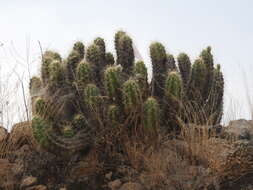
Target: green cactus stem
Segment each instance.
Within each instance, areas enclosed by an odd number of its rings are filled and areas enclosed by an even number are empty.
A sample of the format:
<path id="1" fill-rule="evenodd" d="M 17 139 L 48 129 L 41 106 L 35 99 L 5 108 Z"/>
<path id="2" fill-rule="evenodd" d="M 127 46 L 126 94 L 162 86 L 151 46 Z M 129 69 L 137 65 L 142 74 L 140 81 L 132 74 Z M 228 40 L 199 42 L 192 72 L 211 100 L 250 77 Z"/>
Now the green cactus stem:
<path id="1" fill-rule="evenodd" d="M 100 101 L 100 94 L 99 90 L 95 84 L 89 84 L 85 87 L 84 92 L 84 100 L 86 104 L 89 107 L 93 109 L 97 108 L 98 105 Z"/>
<path id="2" fill-rule="evenodd" d="M 172 54 L 167 54 L 167 65 L 169 73 L 171 71 L 176 71 L 177 69 L 174 57 Z"/>
<path id="3" fill-rule="evenodd" d="M 115 63 L 114 57 L 112 53 L 108 52 L 107 54 L 106 52 L 105 58 L 107 66 L 108 65 L 114 65 Z"/>
<path id="4" fill-rule="evenodd" d="M 144 104 L 144 125 L 145 129 L 151 131 L 149 130 L 154 130 L 158 128 L 159 124 L 159 112 L 160 112 L 158 103 L 155 98 L 151 97 L 149 97 Z"/>
<path id="5" fill-rule="evenodd" d="M 121 74 L 122 67 L 120 66 L 109 66 L 105 71 L 105 81 L 106 91 L 108 96 L 111 100 L 115 100 L 120 98 L 121 96 L 121 89 L 120 91 L 122 81 Z"/>
<path id="6" fill-rule="evenodd" d="M 191 71 L 191 63 L 190 59 L 187 54 L 183 53 L 180 53 L 178 56 L 177 61 L 178 59 L 178 64 L 182 79 L 185 91 L 186 89 L 187 91 L 189 83 L 190 79 Z"/>
<path id="7" fill-rule="evenodd" d="M 164 94 L 164 86 L 166 78 L 168 68 L 167 65 L 167 58 L 166 51 L 164 47 L 161 43 L 156 42 L 156 43 L 151 44 L 150 49 L 150 53 L 152 64 L 153 73 L 152 84 L 152 95 L 157 98 L 158 98 L 158 101 L 161 102 L 163 98 Z"/>
<path id="8" fill-rule="evenodd" d="M 86 62 L 83 60 L 78 64 L 76 72 L 76 78 L 79 89 L 83 89 L 86 85 L 92 81 L 92 77 L 91 75 L 92 73 L 90 64 Z"/>
<path id="9" fill-rule="evenodd" d="M 123 86 L 123 99 L 124 107 L 127 113 L 128 112 L 132 111 L 137 109 L 136 108 L 140 105 L 141 97 L 140 89 L 138 83 L 134 80 L 132 79 L 130 79 L 124 83 Z"/>

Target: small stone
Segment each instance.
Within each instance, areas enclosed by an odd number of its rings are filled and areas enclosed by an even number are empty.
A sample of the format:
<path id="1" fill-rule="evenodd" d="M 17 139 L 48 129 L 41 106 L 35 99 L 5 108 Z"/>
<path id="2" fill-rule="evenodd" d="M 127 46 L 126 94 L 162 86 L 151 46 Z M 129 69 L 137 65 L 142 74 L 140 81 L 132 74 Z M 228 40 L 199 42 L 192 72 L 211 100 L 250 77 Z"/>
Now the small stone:
<path id="1" fill-rule="evenodd" d="M 128 182 L 124 184 L 123 184 L 121 188 L 119 189 L 122 190 L 144 190 L 145 188 L 140 184 L 138 183 Z"/>
<path id="2" fill-rule="evenodd" d="M 118 180 L 115 180 L 109 183 L 108 186 L 111 190 L 115 190 L 119 189 L 122 184 L 121 180 L 120 179 L 116 179 Z"/>
<path id="3" fill-rule="evenodd" d="M 47 190 L 47 187 L 43 185 L 36 185 L 38 186 L 34 186 L 27 188 L 25 189 L 27 190 Z"/>
<path id="4" fill-rule="evenodd" d="M 22 180 L 20 187 L 20 188 L 24 188 L 29 187 L 36 184 L 37 182 L 37 178 L 30 176 L 26 177 Z"/>
<path id="5" fill-rule="evenodd" d="M 112 172 L 110 172 L 106 174 L 105 177 L 106 179 L 111 180 L 112 176 Z"/>
<path id="6" fill-rule="evenodd" d="M 121 190 L 144 190 L 144 188 L 141 184 L 137 183 L 127 182 L 129 183 L 126 183 L 123 185 L 122 186 L 120 189 Z"/>

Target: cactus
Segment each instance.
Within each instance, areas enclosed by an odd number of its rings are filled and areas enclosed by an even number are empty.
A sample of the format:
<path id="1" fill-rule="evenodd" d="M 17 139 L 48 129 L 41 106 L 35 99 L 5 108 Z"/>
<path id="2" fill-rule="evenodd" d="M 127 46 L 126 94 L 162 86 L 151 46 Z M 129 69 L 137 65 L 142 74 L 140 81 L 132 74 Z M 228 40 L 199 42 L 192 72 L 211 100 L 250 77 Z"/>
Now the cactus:
<path id="1" fill-rule="evenodd" d="M 151 44 L 150 49 L 150 53 L 152 64 L 153 71 L 152 86 L 152 95 L 157 98 L 159 102 L 161 102 L 163 98 L 164 94 L 164 90 L 163 90 L 167 73 L 168 68 L 167 65 L 167 58 L 166 51 L 164 47 L 161 43 L 156 42 L 156 43 Z"/>
<path id="2" fill-rule="evenodd" d="M 180 106 L 182 102 L 182 92 L 183 86 L 181 78 L 178 72 L 173 71 L 168 74 L 165 85 L 165 94 L 163 110 L 163 117 L 167 119 L 163 121 L 167 129 L 172 130 L 178 130 L 178 116 L 180 119 L 181 115 Z"/>
<path id="3" fill-rule="evenodd" d="M 97 107 L 99 103 L 100 95 L 99 89 L 95 86 L 97 85 L 91 84 L 89 84 L 85 87 L 84 92 L 84 100 L 86 104 L 87 105 L 91 108 L 93 109 Z"/>
<path id="4" fill-rule="evenodd" d="M 91 77 L 92 72 L 91 74 L 91 69 L 90 64 L 89 64 L 83 60 L 78 64 L 78 66 L 76 72 L 76 78 L 79 89 L 83 89 L 85 86 L 86 85 L 90 82 L 91 82 L 92 76 Z"/>
<path id="5" fill-rule="evenodd" d="M 127 113 L 134 110 L 140 105 L 141 97 L 140 89 L 138 84 L 135 80 L 131 79 L 130 79 L 124 83 L 123 86 L 123 99 L 124 107 Z"/>
<path id="6" fill-rule="evenodd" d="M 84 115 L 79 113 L 80 114 L 76 114 L 73 119 L 72 122 L 72 124 L 73 128 L 79 130 L 77 129 L 82 129 L 86 127 L 87 127 L 88 124 L 86 119 Z"/>
<path id="7" fill-rule="evenodd" d="M 46 84 L 48 82 L 49 78 L 49 67 L 51 63 L 55 60 L 59 61 L 61 62 L 62 60 L 59 54 L 55 52 L 51 51 L 46 51 L 42 56 L 42 62 L 41 73 L 43 84 Z"/>
<path id="8" fill-rule="evenodd" d="M 105 60 L 106 50 L 105 43 L 103 39 L 99 37 L 94 40 L 94 44 L 98 46 L 100 49 L 101 55 L 103 60 L 103 64 L 106 64 Z"/>
<path id="9" fill-rule="evenodd" d="M 173 71 L 177 70 L 177 68 L 175 62 L 174 56 L 171 54 L 167 54 L 167 66 L 169 71 Z"/>
<path id="10" fill-rule="evenodd" d="M 122 67 L 125 74 L 129 75 L 132 73 L 134 65 L 134 50 L 132 44 L 132 39 L 128 36 L 125 34 L 126 35 L 121 35 L 119 39 L 118 40 L 116 48 L 117 56 L 117 64 L 120 64 Z M 115 40 L 116 42 L 116 39 Z"/>
<path id="11" fill-rule="evenodd" d="M 106 65 L 114 65 L 115 61 L 112 53 L 108 52 L 109 53 L 106 53 L 105 57 Z"/>
<path id="12" fill-rule="evenodd" d="M 191 63 L 189 58 L 187 54 L 183 53 L 179 54 L 179 55 L 177 59 L 178 60 L 178 64 L 181 75 L 184 86 L 185 89 L 187 90 L 190 79 L 191 71 Z"/>
<path id="13" fill-rule="evenodd" d="M 33 134 L 38 143 L 44 148 L 48 148 L 49 144 L 50 144 L 49 141 L 48 137 L 46 133 L 46 130 L 51 127 L 51 125 L 39 116 L 34 116 L 32 120 L 32 124 Z"/>
<path id="14" fill-rule="evenodd" d="M 109 124 L 113 125 L 114 126 L 118 124 L 119 123 L 120 111 L 117 105 L 110 105 L 108 108 L 107 117 Z"/>
<path id="15" fill-rule="evenodd" d="M 121 93 L 120 90 L 121 85 L 122 81 L 121 76 L 121 70 L 122 70 L 121 66 L 109 66 L 105 71 L 105 83 L 107 95 L 109 96 L 111 100 L 114 100 L 119 98 Z"/>
<path id="16" fill-rule="evenodd" d="M 119 64 L 118 57 L 118 56 L 120 53 L 120 48 L 119 44 L 120 38 L 125 35 L 127 34 L 123 31 L 119 31 L 115 34 L 114 39 L 114 43 L 117 56 L 117 64 Z"/>
<path id="17" fill-rule="evenodd" d="M 37 114 L 41 116 L 43 116 L 43 114 L 45 114 L 47 110 L 46 109 L 46 103 L 43 99 L 39 97 L 39 98 L 36 99 L 35 104 L 35 114 Z"/>
<path id="18" fill-rule="evenodd" d="M 145 129 L 151 131 L 149 130 L 154 130 L 158 128 L 159 124 L 159 108 L 158 103 L 155 98 L 151 97 L 149 97 L 144 104 L 144 125 Z"/>
<path id="19" fill-rule="evenodd" d="M 167 80 L 166 78 L 165 88 L 165 92 L 166 96 L 170 96 L 174 98 L 180 99 L 182 94 L 182 82 L 180 77 L 178 73 L 176 72 L 170 72 L 168 75 Z"/>
<path id="20" fill-rule="evenodd" d="M 205 93 L 203 98 L 206 99 L 208 99 L 212 87 L 213 79 L 214 65 L 213 60 L 213 56 L 211 52 L 211 47 L 208 47 L 202 51 L 200 55 L 200 57 L 203 61 L 203 62 L 206 66 L 207 70 L 206 79 L 205 89 Z"/>
<path id="21" fill-rule="evenodd" d="M 102 73 L 104 70 L 105 66 L 105 62 L 104 53 L 101 49 L 100 46 L 96 45 L 97 44 L 93 44 L 88 47 L 86 55 L 86 59 L 91 65 L 94 75 L 95 84 L 99 87 L 103 86 L 102 85 Z"/>
<path id="22" fill-rule="evenodd" d="M 115 36 L 115 46 L 117 57 L 115 65 L 113 55 L 106 51 L 105 41 L 101 38 L 96 38 L 86 50 L 82 42 L 76 42 L 68 57 L 62 60 L 59 54 L 51 51 L 44 52 L 42 60 L 41 75 L 42 83 L 38 77 L 32 77 L 30 84 L 30 91 L 32 95 L 33 115 L 32 127 L 37 141 L 45 147 L 52 147 L 52 142 L 57 147 L 63 147 L 67 150 L 72 150 L 71 139 L 75 142 L 75 138 L 89 139 L 96 140 L 97 132 L 107 131 L 107 127 L 124 126 L 123 130 L 127 131 L 126 135 L 139 135 L 140 129 L 144 129 L 144 133 L 157 132 L 159 128 L 170 130 L 178 129 L 178 118 L 185 122 L 195 122 L 192 118 L 188 118 L 183 111 L 189 104 L 194 102 L 193 107 L 198 106 L 199 110 L 203 110 L 207 117 L 212 117 L 212 124 L 218 124 L 221 120 L 223 104 L 224 79 L 219 65 L 214 70 L 211 48 L 204 49 L 192 66 L 189 57 L 185 54 L 179 54 L 178 59 L 178 69 L 173 55 L 167 53 L 164 46 L 158 42 L 150 44 L 150 54 L 153 72 L 151 83 L 149 83 L 147 69 L 143 61 L 134 62 L 135 58 L 132 39 L 123 31 L 118 31 Z M 57 140 L 62 137 L 62 141 L 53 140 L 58 135 Z M 195 121 L 200 125 L 204 122 Z M 34 93 L 38 89 L 40 93 Z M 61 146 L 60 142 L 65 144 Z"/>
<path id="23" fill-rule="evenodd" d="M 74 51 L 78 52 L 78 53 L 80 56 L 79 60 L 80 59 L 81 61 L 84 57 L 85 51 L 85 47 L 83 43 L 79 41 L 75 43 L 73 49 Z"/>
<path id="24" fill-rule="evenodd" d="M 223 75 L 220 69 L 220 65 L 217 65 L 215 69 L 214 70 L 213 82 L 211 96 L 210 101 L 209 99 L 208 105 L 212 107 L 210 115 L 212 115 L 213 119 L 212 123 L 215 124 L 219 124 L 222 118 L 223 110 L 223 104 L 224 86 L 224 80 Z"/>
<path id="25" fill-rule="evenodd" d="M 57 61 L 53 61 L 50 65 L 49 70 L 49 87 L 51 92 L 55 92 L 57 88 L 63 87 L 63 86 L 65 79 L 64 74 L 64 70 L 61 62 Z"/>
<path id="26" fill-rule="evenodd" d="M 149 95 L 149 91 L 148 76 L 147 69 L 143 61 L 140 61 L 136 62 L 134 69 L 134 73 L 136 81 L 137 81 L 140 88 L 141 94 L 142 94 L 142 98 L 144 99 Z"/>
<path id="27" fill-rule="evenodd" d="M 69 54 L 69 55 L 66 62 L 67 68 L 67 73 L 68 79 L 70 82 L 71 84 L 75 79 L 75 74 L 76 68 L 81 59 L 81 57 L 78 51 L 74 50 Z"/>
<path id="28" fill-rule="evenodd" d="M 192 78 L 191 76 L 189 95 L 191 100 L 194 101 L 198 102 L 199 106 L 204 101 L 205 91 L 206 80 L 207 70 L 206 66 L 201 59 L 197 59 L 194 63 L 192 67 Z"/>

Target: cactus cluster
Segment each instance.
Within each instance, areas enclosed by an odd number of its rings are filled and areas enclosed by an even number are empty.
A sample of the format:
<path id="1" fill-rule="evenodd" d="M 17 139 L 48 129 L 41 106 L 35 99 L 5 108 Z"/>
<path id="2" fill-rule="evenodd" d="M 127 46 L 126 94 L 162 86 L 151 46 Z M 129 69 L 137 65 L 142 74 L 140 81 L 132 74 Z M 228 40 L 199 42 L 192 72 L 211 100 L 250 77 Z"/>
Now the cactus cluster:
<path id="1" fill-rule="evenodd" d="M 120 31 L 115 34 L 116 62 L 112 53 L 106 51 L 106 46 L 103 38 L 96 38 L 91 45 L 86 48 L 82 42 L 76 42 L 67 59 L 62 59 L 59 54 L 51 51 L 46 51 L 42 56 L 41 78 L 35 77 L 31 79 L 30 90 L 32 95 L 36 89 L 43 89 L 43 93 L 32 99 L 33 109 L 33 117 L 32 124 L 35 137 L 41 145 L 46 146 L 54 139 L 47 136 L 56 135 L 66 138 L 73 138 L 79 135 L 80 131 L 84 130 L 87 132 L 101 129 L 107 126 L 112 127 L 126 127 L 126 130 L 138 127 L 149 132 L 164 128 L 169 130 L 178 128 L 178 118 L 184 118 L 185 123 L 194 121 L 186 117 L 184 110 L 186 105 L 191 104 L 202 108 L 207 116 L 212 118 L 212 124 L 216 124 L 220 122 L 222 115 L 222 110 L 224 83 L 223 76 L 219 64 L 215 69 L 210 47 L 202 51 L 198 59 L 192 64 L 187 54 L 181 53 L 177 59 L 177 66 L 173 55 L 168 53 L 163 45 L 157 42 L 151 44 L 150 49 L 150 54 L 153 70 L 151 83 L 148 82 L 148 78 L 147 69 L 143 61 L 135 61 L 133 43 L 132 39 L 124 31 Z"/>

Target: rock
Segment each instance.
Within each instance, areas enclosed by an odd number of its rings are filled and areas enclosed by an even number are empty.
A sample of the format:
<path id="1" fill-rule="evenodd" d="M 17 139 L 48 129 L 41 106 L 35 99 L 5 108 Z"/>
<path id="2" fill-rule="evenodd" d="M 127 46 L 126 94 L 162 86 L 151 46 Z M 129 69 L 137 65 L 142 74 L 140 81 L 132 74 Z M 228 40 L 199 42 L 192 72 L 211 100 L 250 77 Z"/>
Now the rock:
<path id="1" fill-rule="evenodd" d="M 146 188 L 142 187 L 144 186 L 138 183 L 128 182 L 124 184 L 123 184 L 121 188 L 119 189 L 122 190 L 143 190 Z"/>
<path id="2" fill-rule="evenodd" d="M 37 178 L 30 176 L 26 177 L 22 180 L 20 187 L 22 189 L 27 188 L 25 187 L 30 187 L 36 184 L 37 182 Z"/>
<path id="3" fill-rule="evenodd" d="M 6 159 L 0 159 L 0 187 L 4 186 L 8 186 L 8 184 L 12 184 L 15 183 L 14 180 L 14 176 L 12 170 L 13 164 L 12 164 Z"/>
<path id="4" fill-rule="evenodd" d="M 18 123 L 13 126 L 9 136 L 9 141 L 12 146 L 11 145 L 11 149 L 16 150 L 17 150 L 21 147 L 26 144 L 33 144 L 34 142 L 34 140 L 31 127 L 31 123 L 29 122 L 20 122 L 22 123 Z"/>
<path id="5" fill-rule="evenodd" d="M 8 137 L 8 132 L 5 128 L 0 126 L 0 142 L 2 142 L 5 138 L 6 140 L 7 135 Z"/>
<path id="6" fill-rule="evenodd" d="M 34 186 L 24 189 L 27 190 L 47 190 L 47 187 L 43 185 L 36 185 L 38 186 Z"/>
<path id="7" fill-rule="evenodd" d="M 108 186 L 111 190 L 115 190 L 119 189 L 122 184 L 121 180 L 120 179 L 116 179 L 118 180 L 115 180 L 109 183 Z"/>
<path id="8" fill-rule="evenodd" d="M 229 125 L 226 127 L 224 127 L 224 132 L 226 137 L 229 138 L 237 140 L 243 140 L 243 139 L 247 140 L 251 140 L 253 137 L 253 120 L 249 120 L 241 119 L 240 120 L 230 121 Z"/>
<path id="9" fill-rule="evenodd" d="M 112 176 L 112 172 L 110 172 L 106 174 L 105 177 L 107 180 L 111 180 Z"/>

